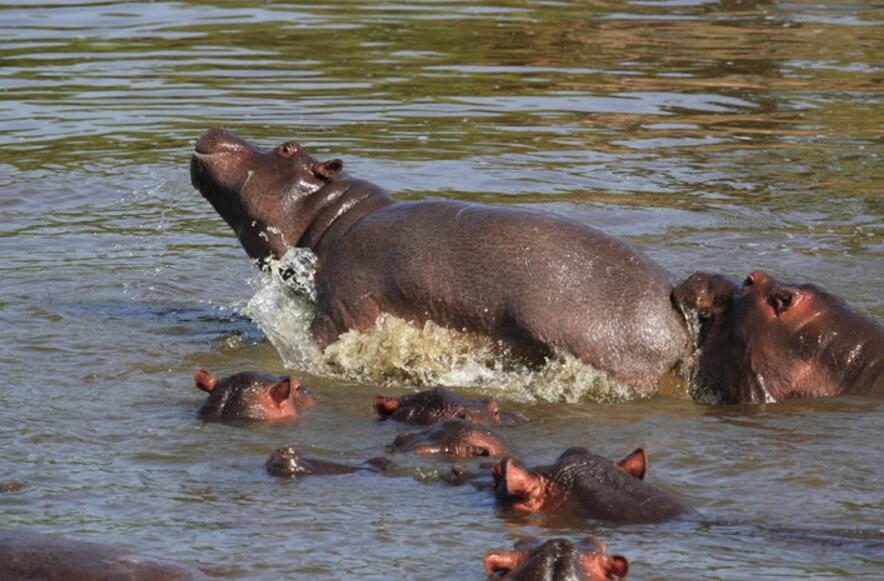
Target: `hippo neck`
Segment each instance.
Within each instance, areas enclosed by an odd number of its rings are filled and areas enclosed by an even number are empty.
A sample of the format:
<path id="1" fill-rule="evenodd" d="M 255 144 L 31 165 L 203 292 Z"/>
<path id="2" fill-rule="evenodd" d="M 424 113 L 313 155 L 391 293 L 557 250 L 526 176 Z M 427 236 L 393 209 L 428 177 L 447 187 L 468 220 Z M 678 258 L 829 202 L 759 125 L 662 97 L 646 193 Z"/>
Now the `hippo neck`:
<path id="1" fill-rule="evenodd" d="M 320 245 L 327 246 L 332 231 L 344 231 L 368 214 L 381 207 L 395 203 L 388 193 L 379 187 L 367 181 L 351 179 L 347 177 L 336 181 L 317 191 L 313 198 L 320 202 L 313 212 L 308 212 L 307 216 L 312 216 L 298 241 L 296 246 L 308 248 L 319 254 Z"/>

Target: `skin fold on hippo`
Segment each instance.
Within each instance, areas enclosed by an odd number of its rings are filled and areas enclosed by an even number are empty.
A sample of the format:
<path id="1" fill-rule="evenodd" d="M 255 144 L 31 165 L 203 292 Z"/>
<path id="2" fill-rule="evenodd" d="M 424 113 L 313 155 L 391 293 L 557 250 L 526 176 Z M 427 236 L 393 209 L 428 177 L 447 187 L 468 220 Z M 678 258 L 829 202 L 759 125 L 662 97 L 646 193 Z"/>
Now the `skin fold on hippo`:
<path id="1" fill-rule="evenodd" d="M 416 452 L 422 455 L 442 455 L 454 458 L 485 457 L 500 456 L 506 453 L 507 448 L 503 441 L 496 434 L 490 430 L 458 418 L 451 418 L 442 423 L 417 432 L 410 432 L 398 435 L 393 442 L 393 447 L 399 451 L 408 452 Z"/>
<path id="2" fill-rule="evenodd" d="M 699 518 L 698 513 L 676 498 L 648 484 L 643 480 L 647 467 L 647 455 L 644 449 L 638 449 L 618 463 L 579 447 L 568 448 L 552 465 L 528 469 L 510 457 L 506 457 L 492 468 L 494 494 L 502 506 L 518 511 L 530 513 L 540 512 L 582 517 L 602 521 L 631 524 L 656 523 L 685 518 Z"/>
<path id="3" fill-rule="evenodd" d="M 628 559 L 619 555 L 609 556 L 605 545 L 592 538 L 585 539 L 576 544 L 566 539 L 554 538 L 544 542 L 539 540 L 524 540 L 516 543 L 513 551 L 499 552 L 489 552 L 484 558 L 484 566 L 487 573 L 511 581 L 614 581 L 625 578 L 628 572 Z"/>
<path id="4" fill-rule="evenodd" d="M 381 457 L 372 458 L 360 465 L 344 464 L 320 459 L 302 454 L 292 445 L 283 445 L 273 452 L 264 466 L 270 475 L 280 477 L 297 478 L 309 475 L 332 475 L 349 474 L 360 471 L 387 473 L 392 469 L 392 463 L 385 458 Z"/>
<path id="5" fill-rule="evenodd" d="M 323 349 L 348 330 L 368 330 L 384 312 L 421 326 L 429 320 L 444 327 L 467 330 L 502 341 L 520 355 L 538 362 L 558 351 L 571 354 L 641 396 L 653 395 L 666 375 L 682 375 L 684 366 L 696 364 L 691 376 L 723 394 L 721 399 L 760 401 L 753 386 L 759 383 L 767 401 L 805 395 L 831 395 L 881 385 L 884 327 L 853 312 L 824 293 L 804 293 L 810 309 L 764 297 L 771 309 L 759 318 L 744 310 L 742 301 L 712 302 L 728 311 L 716 314 L 702 310 L 702 285 L 688 281 L 675 293 L 670 275 L 650 259 L 624 243 L 577 221 L 535 210 L 443 200 L 396 201 L 380 187 L 344 174 L 341 159 L 318 162 L 293 141 L 265 151 L 223 129 L 210 129 L 199 138 L 190 165 L 192 182 L 231 227 L 250 257 L 262 264 L 281 257 L 290 246 L 308 248 L 317 256 L 316 286 L 317 304 L 310 332 Z M 834 332 L 820 331 L 819 338 L 831 341 L 831 347 L 813 352 L 800 324 L 783 329 L 783 337 L 769 328 L 770 317 L 783 318 L 783 307 L 812 317 L 813 305 L 826 303 L 834 312 L 824 319 L 836 326 Z M 769 372 L 769 356 L 795 370 L 788 374 Z M 839 320 L 840 313 L 859 324 L 858 330 L 843 334 L 850 325 Z"/>
<path id="6" fill-rule="evenodd" d="M 301 412 L 315 403 L 315 398 L 296 378 L 253 372 L 242 372 L 220 379 L 205 370 L 196 370 L 194 378 L 195 386 L 209 394 L 207 400 L 198 411 L 198 417 L 205 419 L 280 421 L 288 421 L 296 419 Z"/>
<path id="7" fill-rule="evenodd" d="M 209 579 L 201 571 L 154 558 L 139 555 L 124 547 L 69 539 L 54 535 L 38 533 L 21 529 L 0 529 L 0 579 L 7 581 L 119 581 L 125 579 L 136 579 L 140 581 L 180 581 Z"/>
<path id="8" fill-rule="evenodd" d="M 460 418 L 476 424 L 489 425 L 513 425 L 525 422 L 525 417 L 518 413 L 502 412 L 495 399 L 473 400 L 462 397 L 446 388 L 438 387 L 430 390 L 398 397 L 377 396 L 374 401 L 374 407 L 381 420 L 390 420 L 419 425 L 431 425 L 452 418 Z"/>

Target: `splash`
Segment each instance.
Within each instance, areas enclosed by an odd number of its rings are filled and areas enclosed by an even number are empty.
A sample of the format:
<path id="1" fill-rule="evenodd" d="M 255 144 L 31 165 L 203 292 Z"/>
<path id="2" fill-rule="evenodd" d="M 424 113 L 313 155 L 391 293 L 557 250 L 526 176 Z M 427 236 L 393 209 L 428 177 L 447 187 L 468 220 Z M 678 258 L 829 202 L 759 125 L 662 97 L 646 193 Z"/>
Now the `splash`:
<path id="1" fill-rule="evenodd" d="M 513 357 L 507 347 L 485 336 L 448 329 L 428 321 L 421 328 L 393 316 L 381 315 L 371 329 L 362 332 L 348 331 L 322 353 L 312 340 L 309 328 L 313 317 L 316 292 L 314 280 L 316 258 L 308 249 L 293 248 L 279 261 L 274 261 L 253 282 L 255 292 L 243 311 L 261 327 L 287 367 L 355 382 L 379 385 L 456 386 L 482 389 L 500 397 L 519 400 L 619 402 L 634 398 L 635 394 L 600 371 L 587 366 L 569 354 L 559 354 L 538 366 L 529 366 Z"/>

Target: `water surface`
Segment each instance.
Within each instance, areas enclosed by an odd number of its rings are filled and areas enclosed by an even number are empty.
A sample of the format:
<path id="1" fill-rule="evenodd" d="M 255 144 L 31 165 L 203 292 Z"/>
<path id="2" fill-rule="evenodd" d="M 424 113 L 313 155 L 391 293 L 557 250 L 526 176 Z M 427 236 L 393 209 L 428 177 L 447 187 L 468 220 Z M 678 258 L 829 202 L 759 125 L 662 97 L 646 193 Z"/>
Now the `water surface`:
<path id="1" fill-rule="evenodd" d="M 561 385 L 494 391 L 535 421 L 503 431 L 529 465 L 550 460 L 572 444 L 619 459 L 641 444 L 650 451 L 650 481 L 679 495 L 716 523 L 638 527 L 556 522 L 502 514 L 486 494 L 434 482 L 446 463 L 398 454 L 399 478 L 353 475 L 283 483 L 265 475 L 262 464 L 276 446 L 290 441 L 309 453 L 355 462 L 383 453 L 398 429 L 372 420 L 371 396 L 413 390 L 421 375 L 413 369 L 382 382 L 372 375 L 324 373 L 278 350 L 243 312 L 262 284 L 230 231 L 189 184 L 188 157 L 195 138 L 207 127 L 223 124 L 266 147 L 294 137 L 320 157 L 340 156 L 351 174 L 382 184 L 402 200 L 438 197 L 537 207 L 573 217 L 631 242 L 680 277 L 702 268 L 740 277 L 761 268 L 780 278 L 815 281 L 873 317 L 884 318 L 884 67 L 884 10 L 875 2 L 654 1 L 616 2 L 446 1 L 312 3 L 247 2 L 5 2 L 0 5 L 0 243 L 0 378 L 0 522 L 131 547 L 198 566 L 222 578 L 482 579 L 481 556 L 525 536 L 597 536 L 630 560 L 634 579 L 880 578 L 883 565 L 881 401 L 857 397 L 757 406 L 708 407 L 673 396 L 606 406 Z M 200 423 L 193 415 L 203 397 L 191 384 L 197 366 L 223 375 L 242 369 L 297 373 L 323 400 L 297 424 L 247 427 Z"/>

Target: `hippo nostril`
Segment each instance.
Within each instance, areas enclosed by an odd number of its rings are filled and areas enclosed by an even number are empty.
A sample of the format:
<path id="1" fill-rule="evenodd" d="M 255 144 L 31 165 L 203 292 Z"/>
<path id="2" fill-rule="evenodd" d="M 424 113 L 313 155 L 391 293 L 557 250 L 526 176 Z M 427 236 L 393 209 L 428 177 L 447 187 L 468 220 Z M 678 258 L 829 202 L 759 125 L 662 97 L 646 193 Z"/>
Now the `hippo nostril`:
<path id="1" fill-rule="evenodd" d="M 769 298 L 769 302 L 778 316 L 779 315 L 785 313 L 794 303 L 795 295 L 791 290 L 785 289 L 779 289 L 772 293 Z"/>

